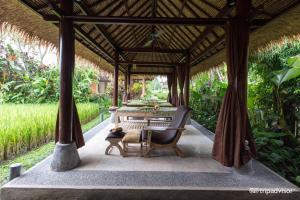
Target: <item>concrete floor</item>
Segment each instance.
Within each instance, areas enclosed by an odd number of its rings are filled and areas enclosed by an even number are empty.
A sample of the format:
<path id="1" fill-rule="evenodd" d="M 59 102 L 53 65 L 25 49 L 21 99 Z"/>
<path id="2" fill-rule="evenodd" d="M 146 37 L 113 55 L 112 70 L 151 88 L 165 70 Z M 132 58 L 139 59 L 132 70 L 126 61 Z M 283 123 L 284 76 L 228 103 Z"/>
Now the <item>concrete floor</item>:
<path id="1" fill-rule="evenodd" d="M 99 170 L 103 171 L 107 170 L 116 171 L 157 171 L 204 172 L 225 173 L 229 173 L 229 169 L 224 167 L 211 158 L 211 151 L 213 142 L 191 125 L 186 126 L 186 130 L 180 139 L 178 145 L 185 154 L 184 158 L 177 157 L 173 151 L 161 150 L 153 151 L 150 158 L 141 157 L 133 153 L 128 157 L 122 158 L 119 154 L 118 148 L 113 148 L 112 155 L 106 156 L 104 153 L 108 143 L 105 139 L 108 132 L 113 126 L 112 123 L 105 128 L 91 140 L 87 142 L 86 146 L 80 149 L 79 152 L 82 162 L 80 166 L 75 170 L 93 170 L 97 171 Z M 140 150 L 139 144 L 133 150 Z"/>
<path id="2" fill-rule="evenodd" d="M 20 177 L 15 179 L 4 186 L 1 190 L 1 200 L 12 199 L 142 199 L 194 199 L 199 196 L 203 199 L 272 199 L 276 198 L 285 199 L 299 199 L 299 188 L 290 183 L 273 172 L 257 161 L 253 161 L 254 174 L 240 174 L 236 170 L 222 166 L 211 158 L 211 154 L 213 135 L 203 127 L 193 121 L 192 126 L 186 126 L 187 130 L 179 142 L 179 146 L 187 156 L 184 158 L 176 157 L 173 152 L 167 151 L 158 151 L 153 153 L 151 158 L 147 158 L 131 156 L 123 158 L 119 155 L 117 151 L 112 151 L 113 155 L 106 156 L 104 153 L 107 143 L 104 139 L 108 131 L 113 126 L 106 121 L 85 135 L 88 140 L 83 148 L 79 149 L 79 153 L 82 160 L 81 165 L 76 169 L 66 172 L 52 172 L 49 167 L 51 161 L 51 157 L 46 159 L 25 173 Z M 249 188 L 290 188 L 296 191 L 290 194 L 249 194 Z"/>

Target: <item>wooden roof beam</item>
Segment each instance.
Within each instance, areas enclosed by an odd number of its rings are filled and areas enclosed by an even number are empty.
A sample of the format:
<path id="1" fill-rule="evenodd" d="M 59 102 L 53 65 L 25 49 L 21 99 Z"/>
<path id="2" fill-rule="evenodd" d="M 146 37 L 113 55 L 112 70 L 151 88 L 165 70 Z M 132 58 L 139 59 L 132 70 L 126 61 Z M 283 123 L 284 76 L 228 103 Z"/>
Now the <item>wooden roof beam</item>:
<path id="1" fill-rule="evenodd" d="M 181 54 L 186 53 L 186 50 L 182 49 L 171 49 L 155 48 L 121 48 L 121 51 L 133 53 L 166 53 Z"/>
<path id="2" fill-rule="evenodd" d="M 136 12 L 140 11 L 141 8 L 145 7 L 146 4 L 140 4 L 142 5 L 138 8 L 140 9 L 138 9 L 133 12 L 132 13 L 133 17 L 136 13 Z M 140 1 L 141 0 L 137 0 L 137 1 L 133 2 L 131 7 L 129 7 L 129 10 L 131 10 L 138 1 Z M 126 10 L 122 11 L 124 10 L 122 10 L 119 16 L 124 16 L 126 14 Z M 109 29 L 115 24 L 109 24 L 108 26 L 107 24 L 107 29 Z M 118 27 L 118 26 L 115 26 L 114 30 L 119 28 Z M 111 33 L 113 32 L 112 30 Z"/>
<path id="3" fill-rule="evenodd" d="M 142 6 L 140 6 L 130 14 L 133 16 L 135 15 L 139 12 L 144 13 L 148 11 L 151 6 L 151 5 L 146 6 L 146 5 L 145 4 L 141 4 Z M 114 32 L 118 30 L 119 30 L 120 25 L 113 27 L 113 29 L 109 32 L 112 34 L 116 33 Z M 121 16 L 125 15 L 125 13 L 121 13 Z M 108 27 L 109 30 L 109 27 L 113 26 L 111 25 L 106 26 Z M 125 27 L 124 31 L 126 28 L 126 30 L 130 27 Z M 143 5 L 144 5 L 145 5 L 144 8 Z M 130 11 L 130 8 L 129 9 Z"/>
<path id="4" fill-rule="evenodd" d="M 109 24 L 130 25 L 145 25 L 149 26 L 156 25 L 163 25 L 186 26 L 223 26 L 229 18 L 224 17 L 206 18 L 187 18 L 165 17 L 154 17 L 156 18 L 148 17 L 130 17 L 108 16 L 96 16 L 74 15 L 65 15 L 64 18 L 72 20 L 74 23 L 83 24 L 105 24 L 105 25 Z M 256 26 L 263 25 L 270 20 L 259 19 L 255 19 L 250 23 L 253 25 L 258 25 Z M 58 20 L 57 17 L 52 15 L 47 15 L 43 17 L 45 21 L 56 22 L 57 24 Z"/>
<path id="5" fill-rule="evenodd" d="M 131 15 L 128 4 L 127 0 L 123 0 L 123 3 L 124 5 L 128 16 L 132 16 Z M 136 31 L 134 26 L 131 26 L 131 31 L 133 34 L 136 41 L 137 37 Z"/>
<path id="6" fill-rule="evenodd" d="M 209 33 L 213 31 L 213 28 L 211 27 L 209 27 L 205 29 L 201 35 L 197 38 L 193 44 L 189 49 L 189 51 L 191 51 L 195 49 L 198 45 L 200 43 L 206 38 Z M 233 7 L 229 7 L 225 6 L 218 14 L 217 17 L 223 17 L 229 14 L 233 9 Z"/>
<path id="7" fill-rule="evenodd" d="M 120 61 L 119 64 L 129 64 L 144 65 L 160 66 L 174 66 L 181 65 L 181 63 L 177 63 L 163 62 L 152 62 L 136 61 L 129 61 L 125 60 L 127 61 Z"/>
<path id="8" fill-rule="evenodd" d="M 156 65 L 141 65 L 143 66 L 139 65 L 135 66 L 137 67 L 137 71 L 139 67 L 146 68 L 158 68 L 158 66 Z M 159 66 L 159 68 L 170 69 L 172 69 L 177 66 Z"/>
<path id="9" fill-rule="evenodd" d="M 172 17 L 176 16 L 176 12 L 175 14 L 173 10 L 172 12 L 172 8 L 171 10 L 162 0 L 161 5 L 162 5 L 161 9 L 162 13 L 168 17 L 170 16 L 164 11 L 164 9 L 170 13 Z M 196 38 L 195 34 L 191 29 L 189 26 L 187 26 L 185 27 L 188 32 L 190 33 L 188 34 L 194 35 L 192 36 Z M 176 5 L 173 1 L 169 1 L 170 4 L 180 12 L 179 7 L 178 9 Z M 196 34 L 202 33 L 201 32 L 201 31 L 198 26 L 194 27 L 197 32 L 200 32 Z M 187 17 L 182 11 L 182 17 Z M 189 5 L 187 4 L 189 3 L 185 3 L 185 6 Z M 182 32 L 181 27 L 179 27 L 179 28 Z M 189 38 L 189 36 L 186 37 Z"/>
<path id="10" fill-rule="evenodd" d="M 204 41 L 209 34 L 213 31 L 213 27 L 207 27 L 193 43 L 189 48 L 189 50 L 187 51 L 191 52 L 202 42 Z M 225 6 L 218 14 L 216 17 L 222 17 L 228 15 L 233 9 L 233 7 L 231 7 Z M 186 55 L 181 58 L 180 62 L 184 60 L 186 57 Z"/>
<path id="11" fill-rule="evenodd" d="M 172 72 L 132 72 L 129 74 L 136 74 L 139 75 L 137 74 L 144 75 L 166 75 L 174 73 Z"/>
<path id="12" fill-rule="evenodd" d="M 88 15 L 90 16 L 80 15 L 67 15 L 62 17 L 69 19 L 76 23 L 83 24 L 81 23 L 90 24 L 109 24 L 132 25 L 151 25 L 149 26 L 156 25 L 177 25 L 181 26 L 186 25 L 186 26 L 190 25 L 197 26 L 221 26 L 225 24 L 228 19 L 229 18 L 187 18 L 165 17 L 127 17 L 105 16 L 94 16 Z M 57 21 L 57 17 L 51 15 L 49 16 L 44 16 L 45 21 Z"/>
<path id="13" fill-rule="evenodd" d="M 75 24 L 74 26 L 75 32 L 76 33 L 80 35 L 82 37 L 96 49 L 101 52 L 104 56 L 108 58 L 112 61 L 115 59 L 102 47 L 96 43 L 94 42 L 93 38 L 92 38 L 87 34 L 86 33 L 82 28 Z"/>
<path id="14" fill-rule="evenodd" d="M 117 45 L 116 44 L 112 39 L 108 33 L 106 31 L 104 27 L 97 25 L 94 26 L 108 42 L 114 49 L 118 49 Z M 76 1 L 77 4 L 84 14 L 88 15 L 92 15 L 94 14 L 83 1 L 79 1 L 79 2 Z"/>
<path id="15" fill-rule="evenodd" d="M 187 2 L 187 0 L 183 0 L 181 4 L 181 6 L 177 16 L 175 17 L 181 17 L 183 10 Z M 170 38 L 168 42 L 168 46 L 169 45 L 171 44 L 174 37 L 175 34 L 176 36 L 177 30 L 177 26 L 176 26 L 174 27 L 173 28 L 173 33 Z"/>
<path id="16" fill-rule="evenodd" d="M 124 39 L 120 40 L 120 46 L 125 46 L 125 47 L 129 46 L 133 46 L 134 44 L 138 44 L 139 40 L 140 42 L 142 38 L 143 38 L 149 34 L 150 28 L 148 27 L 144 28 L 146 27 L 142 27 L 137 29 L 137 40 L 132 40 L 132 37 L 128 35 L 125 36 Z"/>
<path id="17" fill-rule="evenodd" d="M 98 30 L 108 43 L 112 46 L 114 50 L 119 51 L 119 47 L 118 46 L 115 42 L 110 36 L 110 35 L 105 29 L 105 28 L 99 25 L 94 25 L 94 27 Z M 77 3 L 79 7 L 84 13 L 84 14 L 88 15 L 92 15 L 94 14 L 89 8 L 83 1 L 81 1 L 77 2 Z M 125 60 L 122 54 L 119 54 L 120 57 L 124 60 Z"/>

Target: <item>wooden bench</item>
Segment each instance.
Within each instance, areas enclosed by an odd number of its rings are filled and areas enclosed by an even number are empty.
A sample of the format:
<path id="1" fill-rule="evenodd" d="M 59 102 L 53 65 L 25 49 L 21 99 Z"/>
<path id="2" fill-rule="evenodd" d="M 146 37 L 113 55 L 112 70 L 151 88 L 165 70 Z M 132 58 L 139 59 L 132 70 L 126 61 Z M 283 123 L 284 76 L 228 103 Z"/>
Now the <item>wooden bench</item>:
<path id="1" fill-rule="evenodd" d="M 110 143 L 108 147 L 106 148 L 105 153 L 107 155 L 109 155 L 113 147 L 117 147 L 120 152 L 120 156 L 121 154 L 124 158 L 124 151 L 122 147 L 121 147 L 119 143 L 121 142 L 125 134 L 123 132 L 119 133 L 112 133 L 110 132 L 106 138 L 105 140 L 109 142 Z"/>

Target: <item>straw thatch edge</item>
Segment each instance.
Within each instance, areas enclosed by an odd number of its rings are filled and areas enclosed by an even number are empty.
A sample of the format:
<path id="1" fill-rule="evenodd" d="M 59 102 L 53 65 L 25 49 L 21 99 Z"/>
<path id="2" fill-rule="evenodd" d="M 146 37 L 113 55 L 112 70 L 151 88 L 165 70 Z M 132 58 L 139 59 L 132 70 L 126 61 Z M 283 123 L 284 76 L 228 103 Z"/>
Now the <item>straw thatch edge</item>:
<path id="1" fill-rule="evenodd" d="M 41 16 L 40 16 L 30 8 L 24 5 L 20 1 L 12 0 L 7 0 L 5 1 L 1 1 L 0 14 L 0 23 L 7 23 L 11 25 L 23 35 L 24 39 L 31 40 L 36 40 L 40 41 L 43 45 L 52 45 L 58 49 L 59 43 L 58 34 L 59 32 L 58 27 L 51 23 L 45 22 Z M 79 59 L 84 59 L 88 60 L 93 63 L 101 69 L 110 72 L 114 71 L 112 65 L 102 58 L 80 43 L 81 42 L 75 41 L 75 52 Z"/>
<path id="2" fill-rule="evenodd" d="M 300 33 L 300 5 L 297 5 L 286 12 L 282 14 L 264 26 L 258 29 L 251 33 L 250 38 L 250 55 L 261 49 L 267 46 L 274 41 L 280 41 L 284 37 L 292 37 Z M 209 70 L 209 69 L 221 66 L 226 59 L 225 51 L 224 49 L 219 52 L 203 61 L 196 66 L 192 67 L 191 71 L 192 77 L 198 73 Z"/>

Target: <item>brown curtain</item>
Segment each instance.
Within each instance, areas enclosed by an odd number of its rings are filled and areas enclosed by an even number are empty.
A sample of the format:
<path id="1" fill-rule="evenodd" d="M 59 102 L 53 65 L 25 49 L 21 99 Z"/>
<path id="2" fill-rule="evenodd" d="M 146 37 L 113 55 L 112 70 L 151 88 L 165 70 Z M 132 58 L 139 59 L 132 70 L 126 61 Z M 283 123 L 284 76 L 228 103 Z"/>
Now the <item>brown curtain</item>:
<path id="1" fill-rule="evenodd" d="M 177 84 L 177 74 L 175 69 L 174 71 L 173 77 L 172 90 L 172 103 L 174 106 L 178 106 L 178 99 Z"/>
<path id="2" fill-rule="evenodd" d="M 127 95 L 125 91 L 124 91 L 122 95 L 122 102 L 124 102 L 122 103 L 127 102 Z"/>
<path id="3" fill-rule="evenodd" d="M 131 99 L 130 90 L 131 92 L 131 75 L 129 71 L 127 74 L 128 78 L 127 76 L 127 85 L 128 83 L 127 88 L 127 101 Z"/>
<path id="4" fill-rule="evenodd" d="M 228 77 L 228 86 L 221 108 L 219 115 L 215 133 L 215 139 L 213 149 L 213 158 L 215 159 L 224 165 L 230 167 L 232 166 L 239 167 L 247 163 L 256 153 L 254 142 L 252 136 L 247 110 L 247 63 L 248 57 L 249 35 L 249 24 L 244 20 L 236 18 L 229 21 L 226 26 L 227 69 Z M 248 142 L 248 146 L 246 141 L 246 139 Z"/>
<path id="5" fill-rule="evenodd" d="M 170 75 L 167 75 L 167 79 L 168 89 L 168 94 L 167 101 L 170 103 L 172 103 L 172 97 L 171 93 L 172 87 L 173 79 L 172 75 L 168 74 Z"/>
<path id="6" fill-rule="evenodd" d="M 79 148 L 85 145 L 85 144 L 82 131 L 80 122 L 79 117 L 77 110 L 77 109 L 74 99 L 73 102 L 73 113 L 72 130 L 72 140 L 75 141 L 77 148 Z M 58 142 L 59 138 L 59 109 L 58 111 L 57 119 L 56 123 L 55 138 L 55 142 Z"/>
<path id="7" fill-rule="evenodd" d="M 128 77 L 127 72 L 124 77 L 125 81 L 124 79 L 124 91 L 123 98 L 123 102 L 127 102 L 129 100 L 127 99 L 128 93 L 128 80 L 127 79 Z"/>
<path id="8" fill-rule="evenodd" d="M 177 105 L 180 106 L 185 104 L 184 101 L 183 91 L 185 78 L 185 71 L 186 71 L 184 66 L 177 66 L 176 69 L 177 69 L 178 81 L 179 89 L 179 93 Z"/>

